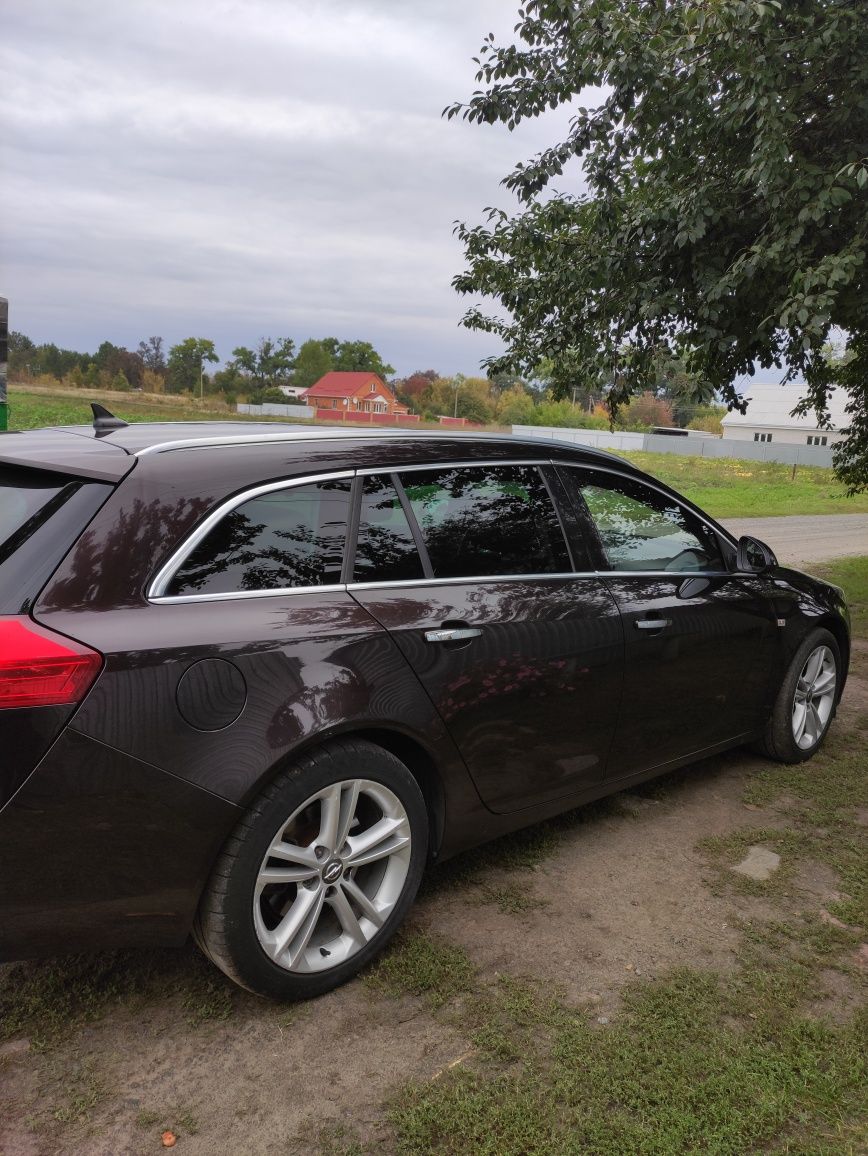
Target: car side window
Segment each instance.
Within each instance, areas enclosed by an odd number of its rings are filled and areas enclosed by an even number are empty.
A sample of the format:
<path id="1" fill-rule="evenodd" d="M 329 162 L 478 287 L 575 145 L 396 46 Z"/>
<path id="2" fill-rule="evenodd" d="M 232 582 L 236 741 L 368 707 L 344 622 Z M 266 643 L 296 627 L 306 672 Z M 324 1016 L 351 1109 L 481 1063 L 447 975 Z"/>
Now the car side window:
<path id="1" fill-rule="evenodd" d="M 228 593 L 340 584 L 350 497 L 350 480 L 334 480 L 271 491 L 248 500 L 226 514 L 194 548 L 177 569 L 164 593 L 169 596 Z"/>
<path id="2" fill-rule="evenodd" d="M 392 581 L 419 579 L 424 577 L 423 565 L 406 515 L 395 487 L 388 475 L 366 476 L 362 481 L 362 489 L 357 540 L 352 580 L 359 582 Z"/>
<path id="3" fill-rule="evenodd" d="M 403 473 L 400 477 L 426 546 L 435 577 L 464 577 L 491 575 L 553 573 L 571 572 L 572 568 L 559 518 L 538 467 L 498 465 L 494 466 L 464 466 Z"/>
<path id="4" fill-rule="evenodd" d="M 703 521 L 672 498 L 636 480 L 592 470 L 573 470 L 573 474 L 585 503 L 596 526 L 610 567 L 614 570 L 643 571 L 701 571 L 725 569 L 717 536 Z"/>

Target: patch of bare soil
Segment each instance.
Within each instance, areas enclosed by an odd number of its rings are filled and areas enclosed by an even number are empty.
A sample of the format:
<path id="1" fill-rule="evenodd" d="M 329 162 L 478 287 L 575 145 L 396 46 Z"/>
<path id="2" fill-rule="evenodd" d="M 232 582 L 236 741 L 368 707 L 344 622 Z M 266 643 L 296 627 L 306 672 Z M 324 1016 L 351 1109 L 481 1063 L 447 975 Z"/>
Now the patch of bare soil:
<path id="1" fill-rule="evenodd" d="M 566 836 L 557 852 L 533 871 L 495 881 L 522 885 L 536 905 L 517 917 L 492 906 L 469 906 L 463 893 L 437 895 L 421 904 L 418 918 L 430 929 L 461 945 L 480 969 L 537 977 L 561 988 L 569 1001 L 597 1003 L 608 1010 L 616 1002 L 619 990 L 636 975 L 652 976 L 670 967 L 684 965 L 725 971 L 732 966 L 739 939 L 736 917 L 761 920 L 774 914 L 762 899 L 714 896 L 707 885 L 708 866 L 695 848 L 698 839 L 740 828 L 776 826 L 780 818 L 769 809 L 747 810 L 741 801 L 746 769 L 754 763 L 748 756 L 739 754 L 703 763 L 669 778 L 663 798 L 624 795 L 626 814 L 607 817 L 592 823 L 579 823 Z"/>

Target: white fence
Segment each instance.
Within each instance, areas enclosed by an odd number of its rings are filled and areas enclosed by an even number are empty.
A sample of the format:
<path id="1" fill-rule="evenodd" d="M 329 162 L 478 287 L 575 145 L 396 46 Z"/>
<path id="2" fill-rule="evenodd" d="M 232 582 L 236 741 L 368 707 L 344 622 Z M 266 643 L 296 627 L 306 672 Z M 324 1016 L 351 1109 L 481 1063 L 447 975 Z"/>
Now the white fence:
<path id="1" fill-rule="evenodd" d="M 240 403 L 236 404 L 236 412 L 258 416 L 274 416 L 301 419 L 314 418 L 315 410 L 310 406 L 293 404 L 287 405 L 276 403 L 264 403 L 260 405 L 254 405 Z"/>
<path id="2" fill-rule="evenodd" d="M 729 458 L 757 461 L 772 461 L 792 465 L 806 465 L 832 468 L 832 451 L 830 447 L 752 442 L 712 437 L 661 435 L 552 427 L 512 425 L 512 433 L 518 435 L 577 444 L 603 449 L 635 450 L 714 458 Z"/>

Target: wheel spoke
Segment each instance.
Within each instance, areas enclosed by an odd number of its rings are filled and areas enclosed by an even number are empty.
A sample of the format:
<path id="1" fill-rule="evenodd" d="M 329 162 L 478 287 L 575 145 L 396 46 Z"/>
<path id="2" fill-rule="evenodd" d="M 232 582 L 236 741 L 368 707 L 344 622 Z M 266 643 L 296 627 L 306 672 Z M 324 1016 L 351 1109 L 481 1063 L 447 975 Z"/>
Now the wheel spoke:
<path id="1" fill-rule="evenodd" d="M 332 895 L 325 900 L 331 905 L 337 916 L 343 929 L 350 937 L 358 947 L 364 946 L 367 939 L 344 891 L 341 886 L 337 886 Z"/>
<path id="2" fill-rule="evenodd" d="M 821 671 L 816 680 L 813 687 L 814 695 L 823 695 L 832 691 L 835 688 L 836 678 L 834 669 Z"/>
<path id="3" fill-rule="evenodd" d="M 340 811 L 340 815 L 335 844 L 335 851 L 339 852 L 345 844 L 356 815 L 356 811 L 360 790 L 360 783 L 355 779 L 342 792 Z"/>
<path id="4" fill-rule="evenodd" d="M 300 867 L 267 867 L 260 871 L 257 880 L 261 886 L 272 884 L 297 883 L 304 882 L 316 877 L 318 873 L 314 868 Z"/>
<path id="5" fill-rule="evenodd" d="M 341 884 L 345 890 L 365 916 L 378 927 L 383 926 L 384 916 L 359 886 L 351 879 L 345 877 Z"/>
<path id="6" fill-rule="evenodd" d="M 272 954 L 275 959 L 287 951 L 289 967 L 295 965 L 308 943 L 319 918 L 323 904 L 324 892 L 319 888 L 315 890 L 301 889 L 296 900 L 287 913 L 271 934 Z"/>
<path id="7" fill-rule="evenodd" d="M 342 784 L 338 783 L 331 786 L 321 797 L 321 824 L 317 842 L 324 846 L 332 853 L 336 850 L 336 841 L 340 820 L 342 788 Z"/>
<path id="8" fill-rule="evenodd" d="M 805 731 L 808 711 L 806 704 L 804 702 L 796 704 L 793 713 L 793 732 L 796 743 L 800 744 Z"/>
<path id="9" fill-rule="evenodd" d="M 822 648 L 818 648 L 809 658 L 806 663 L 803 673 L 803 677 L 809 685 L 813 685 L 823 661 L 823 652 Z"/>
<path id="10" fill-rule="evenodd" d="M 347 839 L 351 851 L 345 860 L 348 867 L 358 867 L 386 857 L 407 846 L 410 840 L 406 819 L 383 818 L 361 834 Z"/>
<path id="11" fill-rule="evenodd" d="M 277 840 L 268 851 L 268 856 L 288 862 L 310 870 L 311 875 L 318 873 L 319 863 L 312 847 L 303 847 Z"/>

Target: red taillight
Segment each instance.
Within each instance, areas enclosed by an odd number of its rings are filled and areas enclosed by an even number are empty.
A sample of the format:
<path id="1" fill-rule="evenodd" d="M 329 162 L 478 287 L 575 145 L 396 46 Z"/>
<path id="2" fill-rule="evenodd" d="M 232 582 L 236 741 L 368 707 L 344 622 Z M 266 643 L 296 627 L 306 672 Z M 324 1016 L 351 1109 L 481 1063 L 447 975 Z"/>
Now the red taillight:
<path id="1" fill-rule="evenodd" d="M 27 707 L 74 704 L 80 702 L 93 683 L 102 665 L 102 655 L 76 642 L 42 627 L 25 617 L 0 617 L 0 708 Z"/>

